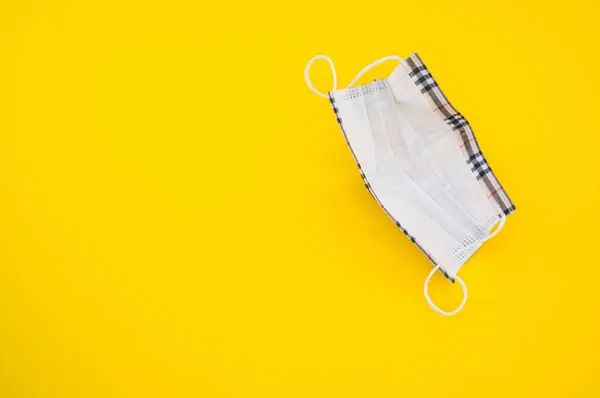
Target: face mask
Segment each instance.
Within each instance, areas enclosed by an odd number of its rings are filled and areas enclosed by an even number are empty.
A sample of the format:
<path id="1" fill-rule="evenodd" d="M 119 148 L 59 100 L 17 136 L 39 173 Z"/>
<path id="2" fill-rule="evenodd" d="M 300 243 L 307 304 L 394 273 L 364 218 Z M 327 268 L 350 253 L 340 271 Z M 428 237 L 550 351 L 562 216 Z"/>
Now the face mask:
<path id="1" fill-rule="evenodd" d="M 504 226 L 506 211 L 498 212 L 498 202 L 492 202 L 477 177 L 480 170 L 472 165 L 473 161 L 466 158 L 452 124 L 440 116 L 431 105 L 434 101 L 427 94 L 432 83 L 429 75 L 422 75 L 426 70 L 418 58 L 405 61 L 398 57 L 386 57 L 364 68 L 344 90 L 336 90 L 337 80 L 333 63 L 328 57 L 316 56 L 307 64 L 305 76 L 309 88 L 322 97 L 329 98 L 343 133 L 354 156 L 366 186 L 387 214 L 435 265 L 425 281 L 424 293 L 427 301 L 432 308 L 445 315 L 452 315 L 461 310 L 467 298 L 467 288 L 457 273 L 472 254 L 487 240 L 494 236 Z M 464 300 L 454 312 L 441 311 L 429 298 L 428 285 L 432 276 L 438 269 L 451 280 L 457 280 L 464 290 Z M 309 69 L 316 59 L 326 59 L 330 64 L 334 79 L 334 87 L 327 97 L 313 87 L 308 76 Z M 399 65 L 388 78 L 357 87 L 350 87 L 369 69 L 388 60 L 400 61 Z M 498 228 L 490 235 L 493 226 L 498 222 Z"/>

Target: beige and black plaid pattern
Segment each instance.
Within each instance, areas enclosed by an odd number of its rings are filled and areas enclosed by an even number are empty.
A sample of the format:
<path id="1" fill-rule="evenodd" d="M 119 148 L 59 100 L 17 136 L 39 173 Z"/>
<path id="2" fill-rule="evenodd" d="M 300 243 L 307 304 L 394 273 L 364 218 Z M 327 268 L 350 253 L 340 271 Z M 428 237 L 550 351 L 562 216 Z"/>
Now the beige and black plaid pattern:
<path id="1" fill-rule="evenodd" d="M 480 182 L 490 201 L 499 208 L 504 215 L 510 215 L 516 208 L 487 162 L 479 146 L 474 133 L 468 121 L 451 104 L 417 53 L 415 53 L 406 59 L 405 68 L 433 110 L 441 116 L 444 120 L 460 138 L 461 148 L 466 160 L 475 176 Z"/>

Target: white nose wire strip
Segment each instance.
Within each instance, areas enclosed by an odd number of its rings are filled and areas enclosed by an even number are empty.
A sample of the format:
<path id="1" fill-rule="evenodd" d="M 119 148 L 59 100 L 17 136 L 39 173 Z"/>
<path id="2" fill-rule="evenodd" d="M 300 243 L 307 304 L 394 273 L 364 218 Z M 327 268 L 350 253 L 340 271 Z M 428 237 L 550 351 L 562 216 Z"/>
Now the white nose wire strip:
<path id="1" fill-rule="evenodd" d="M 444 311 L 435 305 L 429 295 L 428 291 L 428 287 L 431 279 L 433 275 L 440 267 L 436 266 L 429 274 L 426 279 L 424 286 L 424 292 L 425 298 L 430 307 L 437 312 L 443 315 L 447 316 L 451 316 L 459 312 L 464 306 L 466 302 L 468 295 L 468 291 L 466 286 L 462 279 L 457 275 L 454 276 L 454 279 L 458 281 L 462 288 L 463 292 L 463 299 L 461 303 L 458 308 L 453 311 L 449 312 Z M 465 250 L 470 248 L 475 245 L 480 245 L 484 242 L 494 237 L 504 226 L 506 221 L 506 217 L 502 216 L 495 231 L 487 236 L 486 238 L 481 241 L 467 246 L 459 251 L 459 253 Z"/>
<path id="2" fill-rule="evenodd" d="M 304 72 L 305 80 L 309 88 L 318 95 L 324 98 L 328 98 L 327 94 L 324 94 L 319 91 L 313 86 L 309 76 L 309 72 L 313 62 L 319 59 L 325 59 L 330 65 L 333 77 L 333 87 L 331 91 L 337 90 L 337 77 L 335 69 L 333 62 L 329 57 L 322 55 L 317 55 L 312 58 L 307 64 Z M 405 62 L 401 57 L 397 56 L 386 56 L 370 64 L 364 68 L 360 71 L 346 88 L 350 87 L 356 83 L 360 77 L 374 67 L 384 62 L 391 60 L 396 60 L 401 63 Z"/>

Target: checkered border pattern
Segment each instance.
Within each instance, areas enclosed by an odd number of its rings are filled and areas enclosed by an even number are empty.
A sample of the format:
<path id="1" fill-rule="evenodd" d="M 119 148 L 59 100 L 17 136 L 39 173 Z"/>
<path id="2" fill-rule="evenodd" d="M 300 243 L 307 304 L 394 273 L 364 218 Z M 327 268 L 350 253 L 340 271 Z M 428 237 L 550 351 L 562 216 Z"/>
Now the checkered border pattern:
<path id="1" fill-rule="evenodd" d="M 362 170 L 361 166 L 349 141 L 345 132 L 342 120 L 332 94 L 330 91 L 329 95 L 330 101 L 338 123 L 343 134 L 347 144 L 351 151 L 359 170 L 362 179 L 367 189 L 379 205 L 392 220 L 402 231 L 432 263 L 436 266 L 438 265 L 434 259 L 414 237 L 402 226 L 400 222 L 393 217 L 382 204 L 373 190 Z M 455 280 L 440 266 L 440 272 L 448 279 L 452 282 Z"/>
<path id="2" fill-rule="evenodd" d="M 434 112 L 439 113 L 442 118 L 459 136 L 462 150 L 466 160 L 475 176 L 480 182 L 489 199 L 499 207 L 503 214 L 507 216 L 516 210 L 516 208 L 487 162 L 479 146 L 474 133 L 467 119 L 453 107 L 417 53 L 415 53 L 407 59 L 404 67 L 430 105 Z"/>

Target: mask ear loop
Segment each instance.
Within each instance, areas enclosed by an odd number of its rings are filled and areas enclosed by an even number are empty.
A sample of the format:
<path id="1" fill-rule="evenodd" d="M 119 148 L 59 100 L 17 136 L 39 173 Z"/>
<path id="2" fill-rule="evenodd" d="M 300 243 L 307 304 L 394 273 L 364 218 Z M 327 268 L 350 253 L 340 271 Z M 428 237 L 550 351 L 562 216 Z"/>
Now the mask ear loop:
<path id="1" fill-rule="evenodd" d="M 368 65 L 360 71 L 346 88 L 348 88 L 354 85 L 360 78 L 361 77 L 371 69 L 376 66 L 380 64 L 391 60 L 395 60 L 400 62 L 402 64 L 405 62 L 401 57 L 397 56 L 386 56 Z"/>
<path id="2" fill-rule="evenodd" d="M 482 242 L 488 241 L 489 240 L 497 235 L 504 226 L 506 221 L 506 216 L 504 215 L 503 214 L 501 218 L 495 231 L 488 235 Z"/>
<path id="3" fill-rule="evenodd" d="M 324 94 L 319 91 L 313 86 L 309 76 L 309 71 L 312 65 L 312 63 L 318 59 L 325 59 L 329 64 L 332 72 L 333 78 L 333 87 L 331 91 L 337 90 L 337 77 L 335 69 L 333 62 L 329 57 L 322 55 L 317 55 L 312 58 L 307 64 L 304 72 L 305 80 L 309 88 L 315 93 L 320 96 L 324 98 L 328 98 L 327 94 Z M 399 56 L 386 56 L 368 65 L 360 71 L 346 88 L 348 88 L 355 84 L 359 79 L 364 74 L 374 67 L 384 62 L 391 60 L 396 60 L 402 63 L 406 62 Z"/>
<path id="4" fill-rule="evenodd" d="M 468 291 L 466 285 L 462 279 L 456 274 L 453 278 L 461 285 L 463 292 L 463 299 L 461 303 L 458 308 L 450 312 L 444 311 L 435 305 L 429 295 L 428 291 L 428 287 L 431 279 L 433 275 L 436 271 L 440 269 L 440 266 L 436 266 L 428 275 L 425 281 L 424 286 L 424 292 L 425 298 L 428 304 L 432 309 L 441 314 L 447 316 L 451 316 L 461 311 L 465 304 L 468 297 Z M 504 226 L 506 221 L 506 216 L 502 216 L 495 231 L 487 236 L 484 240 L 467 246 L 459 251 L 461 252 L 475 245 L 480 245 L 494 237 Z"/>
<path id="5" fill-rule="evenodd" d="M 337 88 L 337 77 L 334 64 L 332 60 L 328 57 L 324 55 L 316 55 L 308 62 L 305 68 L 304 74 L 306 83 L 311 90 L 318 95 L 324 98 L 328 98 L 328 96 L 324 94 L 319 91 L 313 86 L 309 76 L 309 71 L 312 65 L 312 63 L 318 59 L 325 59 L 329 64 L 332 72 L 333 78 L 333 87 L 331 91 L 335 91 Z"/>
<path id="6" fill-rule="evenodd" d="M 506 220 L 506 216 L 503 215 L 497 224 L 498 226 L 494 232 L 490 234 L 484 239 L 466 246 L 457 251 L 456 255 L 459 255 L 468 250 L 469 250 L 475 246 L 480 246 L 485 242 L 489 240 L 495 236 L 504 227 Z"/>
<path id="7" fill-rule="evenodd" d="M 432 309 L 441 314 L 447 316 L 451 316 L 461 311 L 465 304 L 468 296 L 468 291 L 466 286 L 462 279 L 457 275 L 453 278 L 460 283 L 463 291 L 463 299 L 461 303 L 458 308 L 450 312 L 446 312 L 435 305 L 429 295 L 428 290 L 429 283 L 432 277 L 436 271 L 440 269 L 440 266 L 436 266 L 428 275 L 425 282 L 424 287 L 424 292 L 425 298 L 428 304 Z"/>

